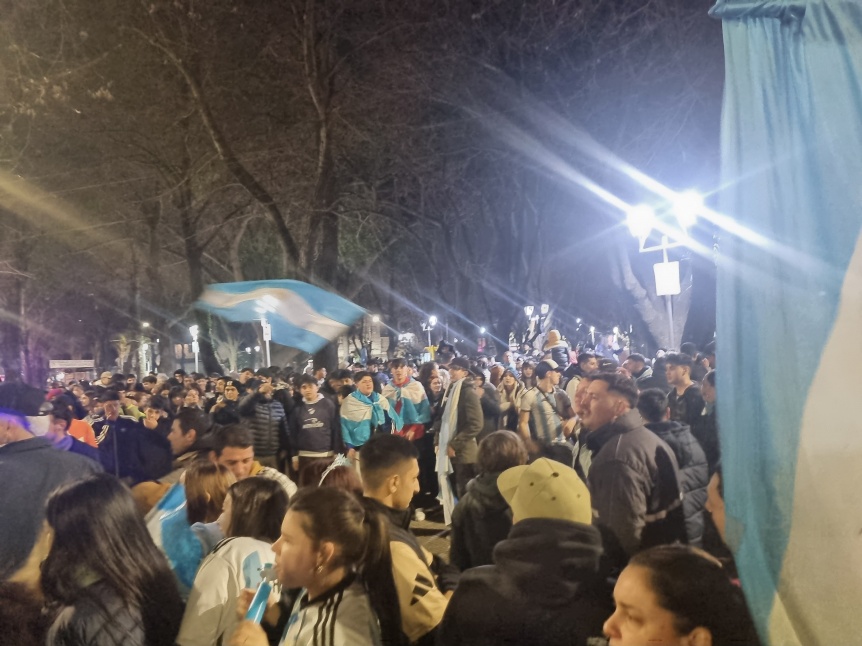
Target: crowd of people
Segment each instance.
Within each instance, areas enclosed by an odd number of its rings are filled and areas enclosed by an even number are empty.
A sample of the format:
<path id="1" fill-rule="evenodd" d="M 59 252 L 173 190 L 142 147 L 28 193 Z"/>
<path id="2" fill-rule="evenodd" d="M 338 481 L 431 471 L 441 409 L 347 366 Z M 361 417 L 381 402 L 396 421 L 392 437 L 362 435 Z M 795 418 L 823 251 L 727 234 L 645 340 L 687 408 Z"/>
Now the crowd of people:
<path id="1" fill-rule="evenodd" d="M 92 382 L 56 383 L 48 392 L 18 382 L 0 384 L 0 644 L 64 646 L 204 646 L 523 645 L 562 646 L 721 645 L 758 643 L 724 538 L 720 444 L 715 410 L 715 347 L 661 353 L 654 359 L 624 352 L 573 351 L 553 330 L 541 356 L 465 357 L 441 343 L 435 360 L 416 365 L 402 357 L 334 370 L 245 369 L 234 375 L 127 375 L 105 372 Z M 412 530 L 429 514 L 439 514 L 450 529 L 450 554 L 431 554 Z"/>

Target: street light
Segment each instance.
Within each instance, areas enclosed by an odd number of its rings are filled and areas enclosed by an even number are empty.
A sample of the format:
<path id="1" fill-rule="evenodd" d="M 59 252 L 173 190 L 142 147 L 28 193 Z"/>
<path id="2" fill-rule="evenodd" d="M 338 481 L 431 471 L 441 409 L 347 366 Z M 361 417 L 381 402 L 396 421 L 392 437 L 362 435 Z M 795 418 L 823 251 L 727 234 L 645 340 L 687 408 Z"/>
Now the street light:
<path id="1" fill-rule="evenodd" d="M 479 328 L 479 333 L 483 335 L 487 332 L 486 328 L 484 326 Z"/>
<path id="2" fill-rule="evenodd" d="M 148 328 L 150 327 L 150 323 L 148 322 L 142 322 L 142 327 L 144 328 Z"/>
<path id="3" fill-rule="evenodd" d="M 250 354 L 252 350 L 252 348 L 248 346 L 245 349 L 246 352 Z"/>
<path id="4" fill-rule="evenodd" d="M 253 347 L 255 352 L 260 352 L 260 348 L 261 349 L 259 345 L 257 345 Z"/>
<path id="5" fill-rule="evenodd" d="M 195 372 L 199 372 L 199 345 L 198 341 L 199 325 L 193 325 L 189 327 L 189 332 L 192 339 L 192 349 L 194 354 L 195 360 Z"/>
<path id="6" fill-rule="evenodd" d="M 661 263 L 653 264 L 656 284 L 656 295 L 665 296 L 668 324 L 668 341 L 671 348 L 676 347 L 673 323 L 673 312 L 672 297 L 680 293 L 679 263 L 668 261 L 668 250 L 685 245 L 678 241 L 670 243 L 667 235 L 661 235 L 661 244 L 647 247 L 645 242 L 658 222 L 654 211 L 649 205 L 637 205 L 627 210 L 626 219 L 631 234 L 639 240 L 639 252 L 661 251 L 663 259 Z M 698 216 L 704 209 L 703 197 L 695 191 L 689 190 L 676 194 L 671 200 L 667 209 L 677 220 L 683 232 L 695 224 Z"/>
<path id="7" fill-rule="evenodd" d="M 430 348 L 432 344 L 431 337 L 431 331 L 437 323 L 438 321 L 437 317 L 432 315 L 428 317 L 427 321 L 422 323 L 422 327 L 423 331 L 427 332 L 428 338 L 428 347 Z"/>
<path id="8" fill-rule="evenodd" d="M 534 306 L 530 305 L 526 305 L 523 309 L 527 319 L 531 319 L 532 316 L 534 311 Z"/>
<path id="9" fill-rule="evenodd" d="M 595 328 L 594 326 L 590 326 L 589 330 L 590 328 L 591 341 L 594 346 L 595 343 Z"/>
<path id="10" fill-rule="evenodd" d="M 379 315 L 374 315 L 372 318 L 372 322 L 376 324 L 380 323 L 381 319 Z"/>
<path id="11" fill-rule="evenodd" d="M 540 312 L 542 316 L 546 316 L 549 312 L 549 305 L 547 304 L 542 304 L 540 308 Z"/>

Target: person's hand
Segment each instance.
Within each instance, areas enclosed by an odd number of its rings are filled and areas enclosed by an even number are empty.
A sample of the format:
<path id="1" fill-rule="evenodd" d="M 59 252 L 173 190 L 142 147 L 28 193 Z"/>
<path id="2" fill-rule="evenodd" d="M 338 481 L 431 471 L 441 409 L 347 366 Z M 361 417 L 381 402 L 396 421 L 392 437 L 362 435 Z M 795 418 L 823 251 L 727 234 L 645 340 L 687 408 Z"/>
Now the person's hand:
<path id="1" fill-rule="evenodd" d="M 453 458 L 456 457 L 456 451 L 451 446 L 447 446 L 447 454 L 449 458 Z"/>
<path id="2" fill-rule="evenodd" d="M 294 455 L 291 459 L 291 465 L 294 471 L 298 472 L 299 470 L 299 457 Z"/>
<path id="3" fill-rule="evenodd" d="M 256 590 L 247 588 L 241 591 L 237 600 L 236 609 L 236 615 L 239 620 L 243 621 L 247 613 L 256 592 Z"/>
<path id="4" fill-rule="evenodd" d="M 273 386 L 269 383 L 263 383 L 259 388 L 258 392 L 266 396 L 272 394 L 273 390 Z"/>
<path id="5" fill-rule="evenodd" d="M 250 621 L 242 621 L 234 633 L 229 642 L 230 646 L 269 646 L 267 635 L 261 626 Z"/>
<path id="6" fill-rule="evenodd" d="M 563 435 L 567 438 L 571 436 L 575 428 L 577 421 L 577 417 L 573 417 L 564 421 L 562 428 Z"/>
<path id="7" fill-rule="evenodd" d="M 351 460 L 355 461 L 357 458 L 357 452 L 354 448 L 350 448 L 347 453 L 347 457 Z"/>
<path id="8" fill-rule="evenodd" d="M 408 431 L 406 435 L 406 439 L 410 440 L 411 442 L 414 438 L 415 434 L 415 432 L 411 430 L 412 431 Z"/>

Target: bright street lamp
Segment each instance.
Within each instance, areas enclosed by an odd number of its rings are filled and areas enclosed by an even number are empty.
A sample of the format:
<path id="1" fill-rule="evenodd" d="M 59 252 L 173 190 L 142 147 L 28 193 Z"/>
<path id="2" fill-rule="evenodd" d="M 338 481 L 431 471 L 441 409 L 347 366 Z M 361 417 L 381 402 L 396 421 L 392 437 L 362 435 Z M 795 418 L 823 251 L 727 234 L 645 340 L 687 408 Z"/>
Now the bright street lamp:
<path id="1" fill-rule="evenodd" d="M 693 226 L 696 222 L 697 218 L 702 212 L 704 208 L 704 203 L 703 198 L 700 194 L 693 190 L 689 190 L 678 194 L 672 201 L 673 209 L 674 214 L 683 229 L 687 229 Z"/>
<path id="2" fill-rule="evenodd" d="M 260 346 L 257 345 L 253 347 L 255 352 L 260 352 Z"/>
<path id="3" fill-rule="evenodd" d="M 479 332 L 479 333 L 483 335 L 486 333 L 486 329 L 483 325 L 483 327 L 480 327 Z"/>
<path id="4" fill-rule="evenodd" d="M 438 321 L 437 317 L 432 315 L 433 316 L 429 316 L 428 321 L 428 326 L 432 328 L 436 325 Z"/>
<path id="5" fill-rule="evenodd" d="M 654 210 L 649 205 L 641 204 L 630 208 L 626 215 L 626 223 L 632 235 L 642 241 L 647 238 L 655 225 L 656 219 Z"/>
<path id="6" fill-rule="evenodd" d="M 372 318 L 372 322 L 376 324 L 379 323 L 380 323 L 381 320 L 379 315 L 374 315 Z"/>
<path id="7" fill-rule="evenodd" d="M 523 309 L 526 316 L 529 320 L 532 316 L 534 311 L 534 306 L 530 305 L 526 305 Z"/>
<path id="8" fill-rule="evenodd" d="M 245 349 L 245 350 L 247 353 L 251 353 L 252 349 L 252 348 L 247 346 Z"/>
<path id="9" fill-rule="evenodd" d="M 143 328 L 148 328 L 150 327 L 150 323 L 148 322 L 142 322 L 142 324 L 141 324 Z"/>
<path id="10" fill-rule="evenodd" d="M 547 304 L 542 304 L 540 308 L 540 312 L 542 316 L 546 316 L 548 314 L 549 310 L 549 305 Z"/>

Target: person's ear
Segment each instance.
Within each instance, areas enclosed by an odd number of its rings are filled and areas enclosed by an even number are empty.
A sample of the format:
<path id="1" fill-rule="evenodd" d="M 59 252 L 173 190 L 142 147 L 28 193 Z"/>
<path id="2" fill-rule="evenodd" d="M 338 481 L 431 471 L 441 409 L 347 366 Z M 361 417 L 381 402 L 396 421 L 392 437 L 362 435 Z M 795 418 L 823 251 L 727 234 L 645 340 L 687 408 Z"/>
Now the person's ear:
<path id="1" fill-rule="evenodd" d="M 208 452 L 208 458 L 213 464 L 217 464 L 218 462 L 216 453 L 213 449 Z"/>
<path id="2" fill-rule="evenodd" d="M 318 549 L 317 562 L 317 568 L 322 568 L 326 569 L 333 559 L 335 552 L 335 544 L 330 541 L 322 541 Z"/>
<path id="3" fill-rule="evenodd" d="M 188 433 L 187 436 L 190 440 L 190 445 L 195 443 L 197 437 L 197 433 L 195 429 L 191 429 Z"/>
<path id="4" fill-rule="evenodd" d="M 713 646 L 713 641 L 712 636 L 709 630 L 706 627 L 700 626 L 694 629 L 682 639 L 685 646 Z"/>
<path id="5" fill-rule="evenodd" d="M 400 482 L 400 474 L 394 474 L 387 479 L 387 487 L 390 494 L 395 493 L 398 489 Z"/>

